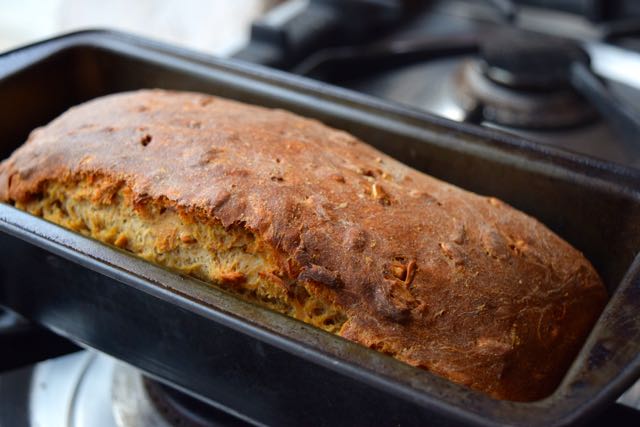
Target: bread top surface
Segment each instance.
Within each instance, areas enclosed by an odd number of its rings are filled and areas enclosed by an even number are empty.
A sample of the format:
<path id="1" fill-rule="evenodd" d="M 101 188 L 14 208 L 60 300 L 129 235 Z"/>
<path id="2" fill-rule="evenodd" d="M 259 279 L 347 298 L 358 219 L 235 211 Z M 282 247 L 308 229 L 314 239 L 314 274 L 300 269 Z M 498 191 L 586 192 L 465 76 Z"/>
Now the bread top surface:
<path id="1" fill-rule="evenodd" d="M 27 142 L 0 166 L 0 200 L 17 202 L 36 196 L 46 181 L 69 181 L 92 174 L 129 185 L 141 202 L 163 198 L 203 219 L 221 222 L 225 226 L 241 224 L 272 246 L 280 258 L 280 276 L 305 283 L 348 314 L 340 335 L 499 398 L 533 400 L 553 391 L 606 302 L 606 290 L 590 263 L 577 251 L 536 220 L 493 198 L 479 196 L 425 175 L 381 153 L 348 134 L 285 111 L 267 109 L 196 93 L 146 90 L 103 97 L 75 107 L 45 127 L 33 131 Z"/>

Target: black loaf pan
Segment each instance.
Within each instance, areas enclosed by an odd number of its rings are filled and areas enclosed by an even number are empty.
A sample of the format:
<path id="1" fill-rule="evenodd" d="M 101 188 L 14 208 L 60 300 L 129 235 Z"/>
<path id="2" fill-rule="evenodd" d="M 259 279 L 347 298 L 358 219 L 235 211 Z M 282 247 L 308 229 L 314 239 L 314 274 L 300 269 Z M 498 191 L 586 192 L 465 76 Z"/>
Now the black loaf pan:
<path id="1" fill-rule="evenodd" d="M 531 403 L 497 401 L 286 317 L 235 299 L 198 281 L 174 274 L 0 203 L 0 303 L 66 337 L 130 363 L 156 377 L 254 423 L 283 426 L 310 425 L 505 425 L 556 426 L 584 421 L 614 401 L 640 374 L 640 272 L 636 255 L 640 247 L 640 176 L 639 172 L 529 143 L 525 140 L 436 118 L 427 114 L 265 68 L 210 57 L 123 34 L 98 30 L 70 34 L 0 55 L 0 151 L 3 158 L 23 142 L 31 129 L 46 123 L 71 106 L 107 93 L 154 87 L 199 91 L 299 113 L 352 133 L 411 166 L 472 191 L 498 197 L 536 217 L 585 253 L 601 274 L 611 294 L 610 302 L 562 384 L 549 398 Z"/>

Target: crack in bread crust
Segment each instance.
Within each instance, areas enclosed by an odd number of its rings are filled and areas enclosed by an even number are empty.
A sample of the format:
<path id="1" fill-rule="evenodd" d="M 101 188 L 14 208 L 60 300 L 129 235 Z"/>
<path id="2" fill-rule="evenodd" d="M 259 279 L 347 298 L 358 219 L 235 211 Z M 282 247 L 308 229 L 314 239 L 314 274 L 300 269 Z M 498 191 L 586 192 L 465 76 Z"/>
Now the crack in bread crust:
<path id="1" fill-rule="evenodd" d="M 136 200 L 130 189 L 122 184 L 99 178 L 90 177 L 85 179 L 63 183 L 50 182 L 43 186 L 41 194 L 24 203 L 16 203 L 17 207 L 54 223 L 130 252 L 146 260 L 207 282 L 248 300 L 333 333 L 338 333 L 346 318 L 344 312 L 337 306 L 322 299 L 304 286 L 289 279 L 284 275 L 271 248 L 244 227 L 236 225 L 224 227 L 217 221 L 202 222 L 188 213 L 162 201 Z"/>

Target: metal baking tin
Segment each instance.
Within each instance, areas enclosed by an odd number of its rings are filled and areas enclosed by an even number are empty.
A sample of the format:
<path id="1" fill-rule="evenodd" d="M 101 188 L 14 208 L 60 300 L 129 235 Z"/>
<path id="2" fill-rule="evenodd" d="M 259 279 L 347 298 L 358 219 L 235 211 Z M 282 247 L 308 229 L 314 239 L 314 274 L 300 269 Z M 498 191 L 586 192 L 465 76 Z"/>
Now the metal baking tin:
<path id="1" fill-rule="evenodd" d="M 72 340 L 110 354 L 252 423 L 284 426 L 305 425 L 505 425 L 558 426 L 587 419 L 615 400 L 640 374 L 640 264 L 636 256 L 640 247 L 640 175 L 637 171 L 542 146 L 512 136 L 440 119 L 422 112 L 261 67 L 207 56 L 120 33 L 88 30 L 52 39 L 0 55 L 0 155 L 6 156 L 23 142 L 31 129 L 44 124 L 72 105 L 104 94 L 147 87 L 201 91 L 256 104 L 287 109 L 350 132 L 413 167 L 470 190 L 498 197 L 534 216 L 585 253 L 603 277 L 611 293 L 610 302 L 560 387 L 547 399 L 530 403 L 498 401 L 271 311 L 244 302 L 200 282 L 163 269 L 0 203 L 0 303 Z"/>

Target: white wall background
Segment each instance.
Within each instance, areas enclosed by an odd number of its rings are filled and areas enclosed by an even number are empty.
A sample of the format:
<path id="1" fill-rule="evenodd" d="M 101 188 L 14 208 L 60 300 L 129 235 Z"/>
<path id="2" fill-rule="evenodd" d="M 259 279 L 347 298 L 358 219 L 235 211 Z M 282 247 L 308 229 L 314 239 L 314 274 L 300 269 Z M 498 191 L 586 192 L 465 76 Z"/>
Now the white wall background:
<path id="1" fill-rule="evenodd" d="M 0 0 L 0 51 L 5 51 L 15 47 L 63 33 L 88 28 L 108 28 L 121 30 L 211 53 L 225 55 L 236 49 L 247 40 L 250 22 L 278 0 Z"/>

